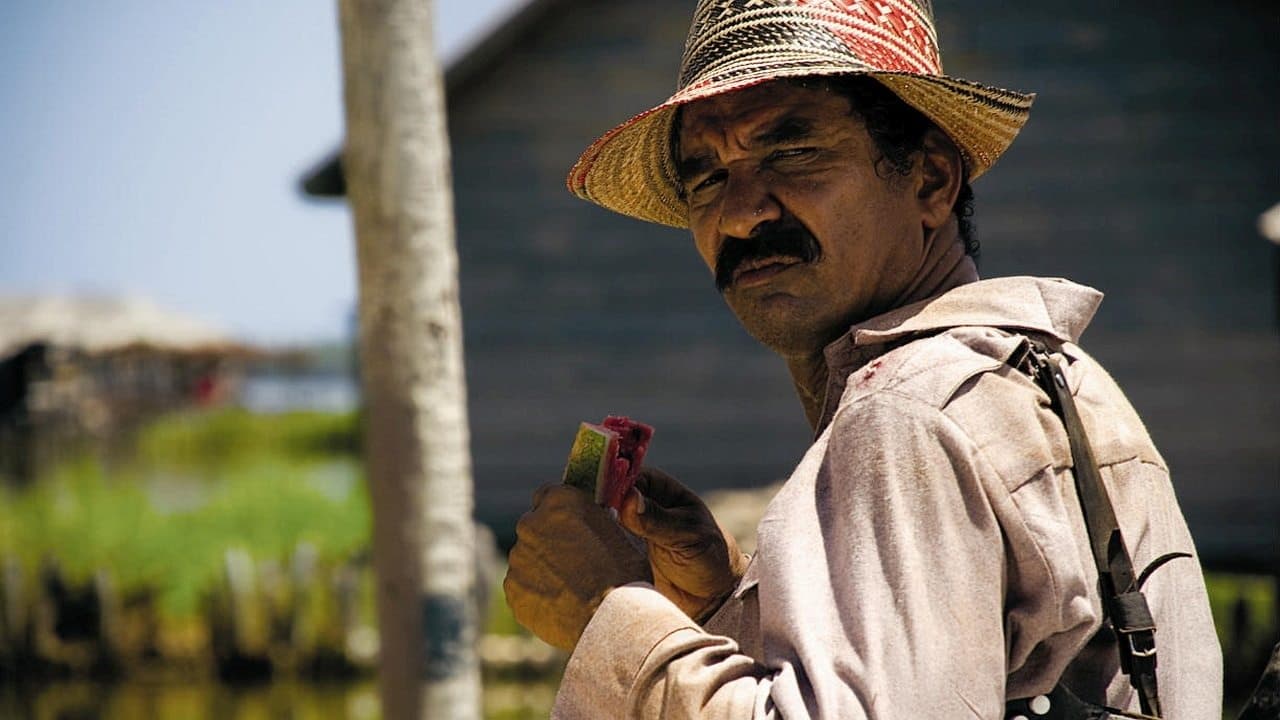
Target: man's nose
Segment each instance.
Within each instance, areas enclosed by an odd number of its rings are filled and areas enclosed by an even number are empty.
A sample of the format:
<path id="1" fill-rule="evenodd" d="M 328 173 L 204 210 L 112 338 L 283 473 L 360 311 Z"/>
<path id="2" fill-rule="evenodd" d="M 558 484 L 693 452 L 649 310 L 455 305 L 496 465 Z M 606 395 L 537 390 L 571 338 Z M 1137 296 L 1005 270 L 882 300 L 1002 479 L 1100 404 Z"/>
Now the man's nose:
<path id="1" fill-rule="evenodd" d="M 762 225 L 781 219 L 783 209 L 771 192 L 768 184 L 758 171 L 744 169 L 739 171 L 731 171 L 726 179 L 719 222 L 719 229 L 723 236 L 745 238 L 751 237 Z"/>

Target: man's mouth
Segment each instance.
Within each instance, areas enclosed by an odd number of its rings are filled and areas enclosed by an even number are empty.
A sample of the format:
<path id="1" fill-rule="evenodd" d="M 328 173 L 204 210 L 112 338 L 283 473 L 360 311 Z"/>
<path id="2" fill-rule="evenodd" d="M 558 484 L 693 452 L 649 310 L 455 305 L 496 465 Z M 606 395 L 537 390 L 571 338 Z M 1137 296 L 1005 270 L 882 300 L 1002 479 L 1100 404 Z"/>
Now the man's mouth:
<path id="1" fill-rule="evenodd" d="M 795 265 L 803 263 L 802 259 L 791 256 L 776 255 L 768 257 L 743 261 L 734 271 L 731 285 L 736 289 L 748 288 L 766 283 L 774 277 Z"/>
<path id="2" fill-rule="evenodd" d="M 718 250 L 713 268 L 716 288 L 723 293 L 732 287 L 760 284 L 798 264 L 807 264 L 818 260 L 822 256 L 821 247 L 805 227 L 796 222 L 771 222 L 746 238 L 726 237 Z"/>

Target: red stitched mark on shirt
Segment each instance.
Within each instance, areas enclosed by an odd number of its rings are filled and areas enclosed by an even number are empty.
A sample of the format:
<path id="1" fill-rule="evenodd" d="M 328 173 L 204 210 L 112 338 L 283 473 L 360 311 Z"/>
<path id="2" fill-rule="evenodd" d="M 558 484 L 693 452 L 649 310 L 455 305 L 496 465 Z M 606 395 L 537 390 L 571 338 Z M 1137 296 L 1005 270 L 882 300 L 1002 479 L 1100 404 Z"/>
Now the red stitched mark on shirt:
<path id="1" fill-rule="evenodd" d="M 856 387 L 862 387 L 866 385 L 876 373 L 876 372 L 882 365 L 882 360 L 876 360 L 868 365 L 856 382 Z"/>

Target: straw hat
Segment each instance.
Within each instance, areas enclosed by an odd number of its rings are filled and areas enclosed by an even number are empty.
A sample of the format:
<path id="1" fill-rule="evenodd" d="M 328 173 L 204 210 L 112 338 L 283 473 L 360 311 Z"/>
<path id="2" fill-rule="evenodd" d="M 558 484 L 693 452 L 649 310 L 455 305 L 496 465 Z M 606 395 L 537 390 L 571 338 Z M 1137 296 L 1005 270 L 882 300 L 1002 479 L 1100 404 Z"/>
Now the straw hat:
<path id="1" fill-rule="evenodd" d="M 676 109 L 683 104 L 785 77 L 851 74 L 869 74 L 931 120 L 957 143 L 972 179 L 984 173 L 1008 147 L 1025 122 L 1034 96 L 987 86 L 943 75 L 930 0 L 700 0 L 696 8 L 682 59 L 677 92 L 665 102 L 612 129 L 588 148 L 571 170 L 567 182 L 571 193 L 628 216 L 676 227 L 688 227 L 687 206 L 677 193 L 677 180 L 670 150 Z"/>

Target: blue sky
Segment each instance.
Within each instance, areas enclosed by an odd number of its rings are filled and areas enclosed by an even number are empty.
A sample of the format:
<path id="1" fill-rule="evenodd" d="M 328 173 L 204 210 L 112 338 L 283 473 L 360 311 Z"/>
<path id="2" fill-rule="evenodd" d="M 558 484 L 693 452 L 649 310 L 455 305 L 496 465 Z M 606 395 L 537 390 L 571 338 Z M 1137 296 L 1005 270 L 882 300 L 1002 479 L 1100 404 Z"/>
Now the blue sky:
<path id="1" fill-rule="evenodd" d="M 350 219 L 343 204 L 306 202 L 296 190 L 299 176 L 341 142 L 343 121 L 336 3 L 313 0 L 127 1 L 100 3 L 44 0 L 0 6 L 0 295 L 77 294 L 140 296 L 203 320 L 248 341 L 276 344 L 335 339 L 345 334 L 356 291 Z M 436 45 L 446 60 L 461 52 L 522 0 L 436 0 Z"/>

